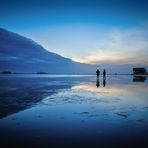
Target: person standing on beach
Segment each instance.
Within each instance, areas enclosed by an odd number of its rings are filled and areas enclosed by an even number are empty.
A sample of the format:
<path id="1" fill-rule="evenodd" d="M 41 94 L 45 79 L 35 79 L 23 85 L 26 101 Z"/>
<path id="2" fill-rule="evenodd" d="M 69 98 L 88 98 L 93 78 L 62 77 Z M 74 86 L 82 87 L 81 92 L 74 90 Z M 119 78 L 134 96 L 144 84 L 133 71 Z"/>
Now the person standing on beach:
<path id="1" fill-rule="evenodd" d="M 97 78 L 98 78 L 100 74 L 100 72 L 98 68 L 96 72 Z"/>
<path id="2" fill-rule="evenodd" d="M 103 76 L 105 79 L 106 75 L 106 70 L 104 68 L 103 72 Z"/>

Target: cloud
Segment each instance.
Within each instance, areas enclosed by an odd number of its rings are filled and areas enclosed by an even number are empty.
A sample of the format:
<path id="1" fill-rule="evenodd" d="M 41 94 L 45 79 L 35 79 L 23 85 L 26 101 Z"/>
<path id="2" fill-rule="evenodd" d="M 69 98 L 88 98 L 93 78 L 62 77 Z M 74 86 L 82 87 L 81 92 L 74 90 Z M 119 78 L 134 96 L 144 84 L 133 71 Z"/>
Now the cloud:
<path id="1" fill-rule="evenodd" d="M 73 60 L 78 61 L 83 63 L 102 64 L 143 64 L 148 63 L 148 31 L 148 27 L 144 26 L 146 27 L 139 27 L 127 29 L 112 29 L 104 34 L 102 38 L 101 36 L 95 44 L 94 49 L 90 50 L 90 52 L 87 56 L 83 57 L 74 57 Z"/>
<path id="2" fill-rule="evenodd" d="M 67 57 L 79 62 L 93 64 L 144 64 L 148 63 L 148 24 L 147 22 L 141 26 L 137 27 L 129 27 L 121 28 L 117 27 L 115 28 L 99 26 L 71 25 L 63 25 L 37 29 L 25 31 L 24 35 L 29 37 L 40 43 L 42 45 L 48 50 L 59 54 L 65 57 Z"/>

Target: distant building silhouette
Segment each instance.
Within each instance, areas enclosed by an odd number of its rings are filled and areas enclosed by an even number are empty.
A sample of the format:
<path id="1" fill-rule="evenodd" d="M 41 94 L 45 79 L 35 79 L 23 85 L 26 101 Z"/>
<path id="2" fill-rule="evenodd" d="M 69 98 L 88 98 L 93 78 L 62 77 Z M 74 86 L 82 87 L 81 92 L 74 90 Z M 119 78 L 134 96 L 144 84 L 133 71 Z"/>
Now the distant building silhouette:
<path id="1" fill-rule="evenodd" d="M 147 74 L 147 72 L 145 68 L 141 67 L 139 68 L 133 68 L 133 74 L 136 75 L 143 75 Z"/>

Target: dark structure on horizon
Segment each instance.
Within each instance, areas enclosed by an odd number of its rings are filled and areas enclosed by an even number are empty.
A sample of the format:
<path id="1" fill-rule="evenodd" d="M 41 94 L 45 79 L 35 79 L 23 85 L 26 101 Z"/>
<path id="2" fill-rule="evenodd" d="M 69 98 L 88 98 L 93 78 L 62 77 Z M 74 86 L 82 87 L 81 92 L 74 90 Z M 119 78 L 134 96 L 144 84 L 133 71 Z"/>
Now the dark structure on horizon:
<path id="1" fill-rule="evenodd" d="M 142 67 L 138 67 L 140 68 L 133 68 L 133 75 L 146 75 L 147 73 L 146 69 Z"/>

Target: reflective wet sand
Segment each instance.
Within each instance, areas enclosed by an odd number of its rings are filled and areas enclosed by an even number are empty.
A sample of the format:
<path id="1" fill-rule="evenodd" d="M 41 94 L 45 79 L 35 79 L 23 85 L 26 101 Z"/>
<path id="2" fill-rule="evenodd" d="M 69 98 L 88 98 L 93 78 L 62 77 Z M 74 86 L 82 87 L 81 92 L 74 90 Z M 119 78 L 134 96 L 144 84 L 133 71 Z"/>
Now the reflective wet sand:
<path id="1" fill-rule="evenodd" d="M 50 147 L 48 146 L 57 147 L 61 146 L 70 147 L 96 147 L 100 146 L 105 147 L 136 147 L 134 146 L 142 147 L 143 145 L 148 146 L 147 138 L 148 140 L 148 82 L 146 78 L 142 80 L 136 79 L 131 76 L 107 76 L 105 80 L 101 77 L 98 79 L 94 76 L 67 76 L 69 75 L 61 76 L 35 76 L 15 75 L 13 76 L 0 76 L 0 141 L 0 145 L 10 146 L 33 147 Z"/>

